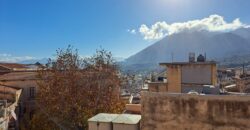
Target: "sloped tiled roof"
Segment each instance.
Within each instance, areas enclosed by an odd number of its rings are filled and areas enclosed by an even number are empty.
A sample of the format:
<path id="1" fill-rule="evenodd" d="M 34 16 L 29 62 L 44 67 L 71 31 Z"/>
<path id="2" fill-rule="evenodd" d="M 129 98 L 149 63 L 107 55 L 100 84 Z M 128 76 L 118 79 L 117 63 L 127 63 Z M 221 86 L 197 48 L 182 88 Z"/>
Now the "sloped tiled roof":
<path id="1" fill-rule="evenodd" d="M 26 65 L 22 64 L 12 63 L 0 63 L 0 67 L 1 66 L 11 69 L 20 68 L 22 69 L 27 68 Z"/>
<path id="2" fill-rule="evenodd" d="M 0 80 L 25 80 L 32 79 L 36 79 L 38 74 L 37 72 L 12 72 L 8 73 L 5 74 L 1 75 L 0 76 Z"/>

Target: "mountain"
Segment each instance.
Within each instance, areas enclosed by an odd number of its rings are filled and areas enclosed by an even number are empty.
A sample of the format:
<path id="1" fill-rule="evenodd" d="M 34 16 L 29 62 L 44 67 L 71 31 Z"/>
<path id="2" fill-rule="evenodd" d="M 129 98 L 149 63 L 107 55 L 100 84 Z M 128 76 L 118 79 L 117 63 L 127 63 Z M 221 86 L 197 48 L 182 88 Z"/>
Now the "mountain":
<path id="1" fill-rule="evenodd" d="M 250 28 L 242 28 L 238 29 L 232 32 L 233 33 L 242 37 L 248 40 L 250 40 Z"/>
<path id="2" fill-rule="evenodd" d="M 27 60 L 21 61 L 18 63 L 25 64 L 36 64 L 34 63 L 38 62 L 42 64 L 46 64 L 48 62 L 48 58 L 43 58 L 41 59 L 37 59 Z"/>
<path id="3" fill-rule="evenodd" d="M 242 28 L 234 31 L 228 32 L 223 32 L 217 33 L 219 32 L 197 31 L 188 31 L 175 34 L 167 36 L 148 47 L 139 52 L 132 56 L 126 59 L 124 63 L 125 68 L 130 68 L 132 65 L 135 70 L 136 66 L 144 66 L 143 69 L 146 69 L 145 65 L 156 65 L 160 62 L 171 62 L 173 56 L 173 61 L 187 61 L 189 52 L 195 52 L 197 57 L 199 53 L 200 54 L 206 53 L 207 59 L 220 60 L 224 58 L 237 55 L 243 55 L 250 54 L 250 28 Z M 143 68 L 138 68 L 141 69 Z"/>
<path id="4" fill-rule="evenodd" d="M 250 54 L 245 54 L 247 55 L 235 55 L 228 57 L 227 57 L 223 59 L 219 62 L 219 65 L 225 67 L 238 67 L 243 65 L 248 66 L 250 65 Z"/>

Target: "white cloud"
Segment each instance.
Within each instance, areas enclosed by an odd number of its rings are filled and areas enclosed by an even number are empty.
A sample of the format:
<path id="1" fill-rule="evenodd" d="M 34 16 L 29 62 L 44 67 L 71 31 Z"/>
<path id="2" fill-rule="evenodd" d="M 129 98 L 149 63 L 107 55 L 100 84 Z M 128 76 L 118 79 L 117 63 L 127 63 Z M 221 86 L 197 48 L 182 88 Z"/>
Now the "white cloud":
<path id="1" fill-rule="evenodd" d="M 28 60 L 35 60 L 36 58 L 29 56 L 13 56 L 10 54 L 3 53 L 5 54 L 0 54 L 0 62 L 1 62 L 16 63 Z"/>
<path id="2" fill-rule="evenodd" d="M 214 14 L 215 15 L 210 15 L 209 17 L 201 19 L 195 20 L 179 23 L 175 23 L 169 24 L 164 21 L 160 22 L 157 22 L 150 27 L 146 26 L 148 25 L 142 24 L 141 27 L 140 26 L 139 31 L 146 41 L 147 40 L 154 40 L 159 39 L 167 35 L 170 35 L 184 31 L 188 31 L 186 30 L 193 31 L 198 31 L 205 30 L 214 32 L 217 31 L 229 31 L 244 27 L 245 28 L 250 27 L 250 26 L 242 23 L 239 18 L 237 18 L 231 22 L 226 22 L 222 16 Z"/>
<path id="3" fill-rule="evenodd" d="M 136 34 L 137 33 L 135 29 L 129 29 L 126 31 L 132 34 Z"/>
<path id="4" fill-rule="evenodd" d="M 7 57 L 12 55 L 4 53 L 2 54 L 0 54 L 0 57 Z"/>

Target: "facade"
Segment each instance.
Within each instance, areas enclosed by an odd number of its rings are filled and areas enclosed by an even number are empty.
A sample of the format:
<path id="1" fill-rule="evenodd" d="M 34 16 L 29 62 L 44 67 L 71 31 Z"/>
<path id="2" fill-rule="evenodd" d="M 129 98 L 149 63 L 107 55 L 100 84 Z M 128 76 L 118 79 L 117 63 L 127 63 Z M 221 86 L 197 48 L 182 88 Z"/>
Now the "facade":
<path id="1" fill-rule="evenodd" d="M 0 63 L 0 84 L 3 85 L 8 86 L 12 86 L 18 88 L 22 90 L 22 94 L 20 96 L 20 100 L 18 103 L 18 107 L 16 110 L 17 116 L 19 121 L 20 127 L 25 128 L 26 128 L 25 124 L 28 124 L 28 122 L 32 117 L 36 108 L 35 99 L 36 101 L 36 94 L 38 90 L 37 80 L 38 81 L 39 80 L 37 77 L 37 70 L 38 70 L 40 66 L 34 65 L 15 64 L 11 63 Z"/>
<path id="2" fill-rule="evenodd" d="M 124 113 L 131 114 L 141 114 L 141 104 L 126 104 Z"/>
<path id="3" fill-rule="evenodd" d="M 250 99 L 249 95 L 212 95 L 195 95 L 176 93 L 168 93 L 146 92 L 142 92 L 142 111 L 141 130 L 250 130 Z"/>
<path id="4" fill-rule="evenodd" d="M 28 121 L 31 119 L 36 107 L 35 102 L 36 98 L 36 94 L 38 90 L 37 79 L 37 72 L 33 71 L 35 72 L 13 72 L 7 73 L 3 75 L 0 75 L 0 84 L 8 86 L 14 86 L 14 87 L 22 89 L 22 93 L 20 97 L 20 101 L 19 101 L 17 110 L 16 110 L 18 118 L 20 122 L 20 124 L 27 124 L 27 120 Z M 23 126 L 21 127 L 25 127 L 27 126 Z"/>
<path id="5" fill-rule="evenodd" d="M 15 87 L 0 85 L 0 130 L 12 130 L 17 129 L 19 124 L 18 123 L 18 118 L 16 115 L 15 111 L 17 106 L 18 106 L 18 102 L 21 94 L 23 90 Z"/>
<path id="6" fill-rule="evenodd" d="M 181 93 L 187 93 L 192 90 L 196 91 L 200 93 L 203 91 L 203 86 L 206 85 L 216 86 L 217 84 L 217 70 L 216 63 L 211 61 L 210 62 L 206 61 L 202 62 L 182 62 L 164 63 L 160 63 L 161 66 L 165 66 L 166 68 L 167 82 L 153 82 L 149 83 L 149 91 L 154 92 L 162 92 Z"/>
<path id="7" fill-rule="evenodd" d="M 187 62 L 179 63 L 162 63 L 159 65 L 166 66 L 168 73 L 168 92 L 182 93 L 186 93 L 190 91 L 191 90 L 195 90 L 199 92 L 203 91 L 202 90 L 203 85 L 211 85 L 215 86 L 217 83 L 217 76 L 216 63 L 214 62 L 195 62 L 193 63 Z"/>

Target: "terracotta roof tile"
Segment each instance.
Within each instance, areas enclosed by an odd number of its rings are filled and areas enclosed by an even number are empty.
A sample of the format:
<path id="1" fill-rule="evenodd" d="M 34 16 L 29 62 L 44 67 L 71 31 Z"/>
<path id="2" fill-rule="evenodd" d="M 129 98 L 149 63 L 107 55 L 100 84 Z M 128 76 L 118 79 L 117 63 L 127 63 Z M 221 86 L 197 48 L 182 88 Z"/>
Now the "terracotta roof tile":
<path id="1" fill-rule="evenodd" d="M 1 66 L 11 69 L 17 68 L 22 69 L 27 68 L 26 65 L 22 64 L 12 63 L 0 63 L 0 67 Z"/>

